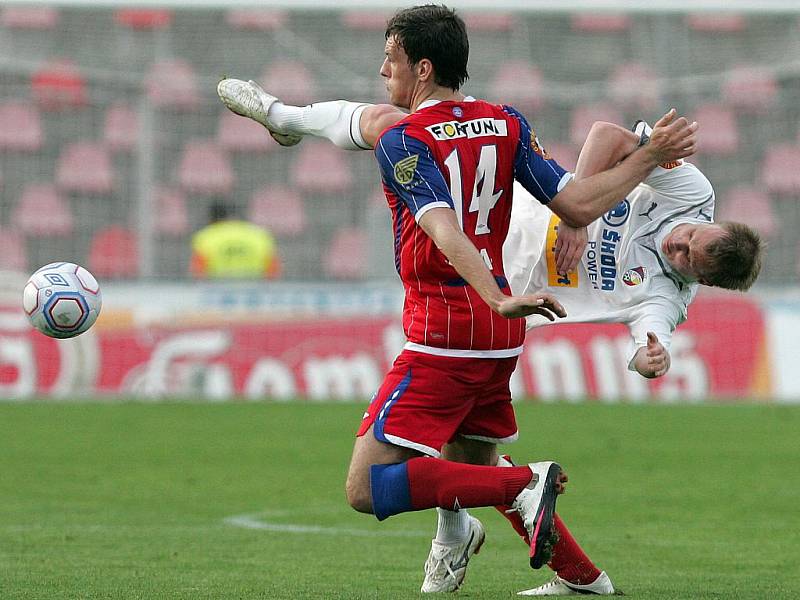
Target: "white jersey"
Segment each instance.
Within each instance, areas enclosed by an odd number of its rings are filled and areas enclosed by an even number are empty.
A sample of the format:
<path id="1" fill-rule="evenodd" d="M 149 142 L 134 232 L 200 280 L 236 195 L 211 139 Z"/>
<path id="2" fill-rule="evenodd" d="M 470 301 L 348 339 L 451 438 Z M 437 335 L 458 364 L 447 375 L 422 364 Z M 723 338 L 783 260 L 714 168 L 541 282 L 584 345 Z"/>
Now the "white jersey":
<path id="1" fill-rule="evenodd" d="M 658 167 L 616 207 L 588 226 L 588 245 L 575 272 L 563 277 L 556 273 L 554 248 L 558 218 L 545 206 L 536 201 L 520 186 L 515 189 L 510 228 L 504 247 L 504 265 L 513 293 L 519 295 L 540 292 L 551 292 L 564 306 L 568 316 L 557 322 L 618 322 L 628 325 L 634 344 L 630 359 L 638 348 L 647 344 L 647 331 L 653 331 L 665 348 L 669 348 L 674 329 L 686 319 L 688 306 L 695 296 L 699 284 L 687 281 L 670 267 L 661 249 L 662 240 L 676 225 L 684 223 L 707 223 L 713 221 L 715 197 L 711 184 L 697 168 L 681 161 L 679 165 L 670 169 Z M 538 315 L 527 317 L 528 328 L 549 324 L 550 320 Z"/>

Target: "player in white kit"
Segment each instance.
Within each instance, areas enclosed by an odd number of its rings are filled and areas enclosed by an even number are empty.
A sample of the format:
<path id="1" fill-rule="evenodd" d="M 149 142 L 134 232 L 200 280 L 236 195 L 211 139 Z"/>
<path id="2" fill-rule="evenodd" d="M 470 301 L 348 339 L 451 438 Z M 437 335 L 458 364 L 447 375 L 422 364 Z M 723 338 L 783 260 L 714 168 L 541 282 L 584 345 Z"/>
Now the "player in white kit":
<path id="1" fill-rule="evenodd" d="M 516 188 L 508 237 L 503 248 L 504 263 L 513 294 L 549 291 L 558 297 L 568 313 L 563 322 L 621 322 L 629 327 L 634 343 L 628 366 L 647 377 L 661 376 L 670 368 L 669 347 L 674 328 L 686 319 L 688 306 L 701 283 L 742 290 L 748 289 L 758 275 L 763 245 L 754 230 L 739 223 L 714 224 L 714 191 L 705 176 L 693 165 L 681 161 L 660 166 L 614 209 L 603 215 L 592 214 L 588 228 L 566 227 L 548 207 L 534 200 L 521 186 Z M 393 107 L 339 101 L 318 103 L 305 107 L 285 106 L 252 82 L 222 80 L 217 91 L 230 110 L 261 122 L 281 145 L 295 145 L 306 135 L 324 137 L 343 149 L 356 150 L 370 149 L 383 130 L 406 115 Z M 472 518 L 466 511 L 439 511 L 439 528 L 426 564 L 423 591 L 456 591 L 463 580 L 469 558 L 474 552 L 469 543 L 453 538 L 452 531 L 469 531 Z M 598 571 L 565 529 L 563 570 L 556 566 L 558 546 L 551 567 L 558 573 L 551 582 L 519 594 L 524 595 L 547 595 L 612 594 L 616 591 L 606 573 Z M 633 132 L 609 123 L 596 123 L 586 140 L 574 177 L 583 178 L 612 167 L 648 140 L 649 127 L 640 121 Z M 548 324 L 548 320 L 534 316 L 527 319 L 528 328 Z M 534 137 L 532 144 L 536 152 L 547 153 Z M 501 457 L 499 464 L 512 464 Z"/>

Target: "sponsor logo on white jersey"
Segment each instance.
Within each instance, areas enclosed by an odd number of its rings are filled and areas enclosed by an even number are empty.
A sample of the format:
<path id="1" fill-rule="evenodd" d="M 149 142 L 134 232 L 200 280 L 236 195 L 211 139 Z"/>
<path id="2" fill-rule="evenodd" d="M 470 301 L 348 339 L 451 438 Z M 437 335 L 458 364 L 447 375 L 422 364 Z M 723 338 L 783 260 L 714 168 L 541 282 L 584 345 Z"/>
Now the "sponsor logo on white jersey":
<path id="1" fill-rule="evenodd" d="M 469 139 L 492 136 L 497 136 L 504 137 L 508 135 L 507 130 L 507 124 L 505 120 L 486 117 L 463 122 L 455 121 L 450 121 L 433 124 L 425 128 L 434 138 L 440 141 L 450 140 L 460 138 L 467 138 Z"/>

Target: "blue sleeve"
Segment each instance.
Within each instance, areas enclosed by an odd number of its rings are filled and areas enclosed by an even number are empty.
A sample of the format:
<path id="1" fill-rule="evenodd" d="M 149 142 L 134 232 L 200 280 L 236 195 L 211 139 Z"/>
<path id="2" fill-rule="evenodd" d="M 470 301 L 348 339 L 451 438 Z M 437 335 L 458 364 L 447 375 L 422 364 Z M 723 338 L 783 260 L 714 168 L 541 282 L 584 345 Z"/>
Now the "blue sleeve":
<path id="1" fill-rule="evenodd" d="M 403 202 L 407 205 L 417 221 L 428 209 L 440 207 L 455 208 L 445 177 L 433 157 L 428 145 L 407 133 L 404 126 L 391 128 L 381 136 L 375 149 L 375 154 L 379 164 L 384 184 Z"/>
<path id="2" fill-rule="evenodd" d="M 548 204 L 569 179 L 568 173 L 542 149 L 530 125 L 523 115 L 511 107 L 504 105 L 504 110 L 511 116 L 520 122 L 520 136 L 515 158 L 515 179 L 521 183 L 527 190 L 543 204 Z"/>

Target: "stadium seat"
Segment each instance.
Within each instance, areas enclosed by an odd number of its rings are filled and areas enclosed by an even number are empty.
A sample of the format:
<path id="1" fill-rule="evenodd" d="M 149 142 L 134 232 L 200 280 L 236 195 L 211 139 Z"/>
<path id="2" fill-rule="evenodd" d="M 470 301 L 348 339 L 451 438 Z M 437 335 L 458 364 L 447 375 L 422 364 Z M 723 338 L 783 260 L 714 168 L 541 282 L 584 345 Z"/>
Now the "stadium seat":
<path id="1" fill-rule="evenodd" d="M 273 63 L 263 70 L 258 81 L 264 89 L 268 90 L 286 104 L 305 105 L 317 99 L 316 83 L 313 76 L 304 63 L 293 61 L 279 61 Z"/>
<path id="2" fill-rule="evenodd" d="M 508 32 L 512 30 L 517 20 L 513 14 L 505 12 L 465 12 L 463 16 L 468 32 L 489 32 L 493 33 Z"/>
<path id="3" fill-rule="evenodd" d="M 660 106 L 660 89 L 658 75 L 652 68 L 638 62 L 629 62 L 618 65 L 614 68 L 609 78 L 609 96 L 619 106 L 626 109 L 648 113 L 657 110 Z"/>
<path id="4" fill-rule="evenodd" d="M 354 30 L 371 31 L 384 31 L 388 20 L 393 14 L 389 11 L 361 10 L 346 10 L 341 13 L 340 21 L 346 27 Z"/>
<path id="5" fill-rule="evenodd" d="M 144 30 L 165 29 L 169 27 L 172 21 L 172 12 L 167 9 L 126 8 L 115 11 L 114 18 L 117 24 L 136 30 Z"/>
<path id="6" fill-rule="evenodd" d="M 368 236 L 362 229 L 351 227 L 345 227 L 336 231 L 327 250 L 324 255 L 323 260 L 325 273 L 330 277 L 337 279 L 346 279 L 350 280 L 363 278 L 367 272 L 369 251 L 368 246 Z"/>
<path id="7" fill-rule="evenodd" d="M 114 175 L 110 153 L 104 145 L 94 142 L 84 141 L 69 144 L 62 148 L 56 167 L 56 182 L 59 189 L 68 192 L 91 194 L 107 194 L 112 191 L 114 183 Z"/>
<path id="8" fill-rule="evenodd" d="M 774 104 L 778 94 L 778 85 L 775 75 L 768 68 L 752 65 L 737 65 L 726 74 L 722 87 L 722 97 L 725 102 L 738 109 L 749 112 L 765 112 Z"/>
<path id="9" fill-rule="evenodd" d="M 131 278 L 138 275 L 139 268 L 138 246 L 135 234 L 125 227 L 118 225 L 113 225 L 97 231 L 91 240 L 88 257 L 88 270 L 98 278 Z"/>
<path id="10" fill-rule="evenodd" d="M 780 144 L 771 147 L 767 150 L 762 164 L 761 179 L 769 192 L 782 195 L 800 195 L 800 145 Z"/>
<path id="11" fill-rule="evenodd" d="M 15 29 L 52 30 L 57 27 L 59 20 L 59 14 L 58 9 L 52 6 L 5 6 L 0 14 L 0 23 L 4 28 Z"/>
<path id="12" fill-rule="evenodd" d="M 353 180 L 350 166 L 345 154 L 327 141 L 314 141 L 308 140 L 301 145 L 297 156 L 290 169 L 290 178 L 293 184 L 300 190 L 305 192 L 327 194 L 343 193 L 350 190 Z"/>
<path id="13" fill-rule="evenodd" d="M 767 238 L 773 237 L 777 233 L 778 223 L 770 198 L 764 191 L 751 187 L 740 187 L 731 190 L 722 197 L 717 198 L 719 208 L 716 215 L 716 221 L 734 221 L 747 223 L 753 227 L 763 236 Z"/>
<path id="14" fill-rule="evenodd" d="M 705 155 L 728 155 L 736 153 L 739 149 L 739 135 L 736 118 L 733 109 L 727 106 L 718 104 L 706 104 L 697 107 L 692 113 L 692 120 L 696 120 L 699 124 L 701 129 L 698 139 L 698 153 Z"/>
<path id="15" fill-rule="evenodd" d="M 278 145 L 263 126 L 250 119 L 239 116 L 226 109 L 220 113 L 217 130 L 217 139 L 221 147 L 231 152 L 265 152 L 278 148 Z"/>
<path id="16" fill-rule="evenodd" d="M 547 152 L 560 166 L 569 171 L 574 171 L 576 166 L 580 148 L 570 143 L 560 143 L 558 142 L 550 143 L 545 140 L 540 140 Z"/>
<path id="17" fill-rule="evenodd" d="M 715 13 L 694 13 L 686 16 L 685 21 L 688 27 L 695 31 L 706 33 L 712 33 L 716 32 L 727 33 L 735 33 L 742 32 L 746 28 L 747 22 L 744 15 L 736 13 Z"/>
<path id="18" fill-rule="evenodd" d="M 80 107 L 86 105 L 88 100 L 88 93 L 85 79 L 73 62 L 67 59 L 57 59 L 39 68 L 31 77 L 31 83 L 33 99 L 44 109 L 51 110 Z"/>
<path id="19" fill-rule="evenodd" d="M 136 147 L 138 141 L 139 127 L 139 122 L 138 113 L 130 106 L 126 104 L 114 104 L 107 109 L 105 116 L 103 134 L 104 141 L 112 151 L 129 151 Z"/>
<path id="20" fill-rule="evenodd" d="M 633 21 L 630 16 L 626 14 L 595 14 L 577 13 L 572 15 L 571 20 L 572 29 L 576 31 L 595 33 L 617 32 L 621 32 L 629 30 Z"/>
<path id="21" fill-rule="evenodd" d="M 194 110 L 200 103 L 199 87 L 196 74 L 193 68 L 187 61 L 180 59 L 174 59 L 154 63 L 150 68 L 145 78 L 145 86 L 148 96 L 156 106 L 180 110 Z"/>
<path id="22" fill-rule="evenodd" d="M 23 272 L 28 272 L 28 261 L 24 238 L 20 232 L 7 228 L 0 227 L 0 270 L 11 270 Z"/>
<path id="23" fill-rule="evenodd" d="M 275 185 L 268 185 L 256 191 L 253 195 L 248 208 L 248 220 L 267 229 L 278 236 L 295 236 L 305 232 L 307 225 L 307 219 L 303 199 L 299 193 L 287 186 Z"/>
<path id="24" fill-rule="evenodd" d="M 158 187 L 155 196 L 158 209 L 157 213 L 157 218 L 155 226 L 158 233 L 167 236 L 181 236 L 187 234 L 189 230 L 189 221 L 185 195 L 179 190 L 174 188 Z"/>
<path id="25" fill-rule="evenodd" d="M 226 23 L 233 29 L 241 30 L 264 31 L 272 31 L 283 28 L 286 24 L 288 20 L 288 15 L 286 11 L 270 9 L 234 8 L 226 11 Z"/>
<path id="26" fill-rule="evenodd" d="M 625 125 L 624 117 L 614 104 L 598 103 L 579 106 L 575 108 L 571 116 L 570 129 L 570 142 L 581 148 L 592 125 L 597 121 L 604 121 L 621 125 Z"/>
<path id="27" fill-rule="evenodd" d="M 544 104 L 542 93 L 544 86 L 542 73 L 536 65 L 528 62 L 515 60 L 500 64 L 489 85 L 490 97 L 496 101 L 500 101 L 520 109 L 523 113 L 533 111 L 540 110 Z"/>
<path id="28" fill-rule="evenodd" d="M 26 186 L 11 216 L 11 224 L 21 232 L 27 235 L 42 236 L 67 236 L 73 233 L 74 227 L 74 219 L 69 204 L 58 192 L 53 184 L 31 183 Z"/>
<path id="29" fill-rule="evenodd" d="M 0 150 L 19 151 L 31 152 L 39 150 L 43 142 L 43 134 L 41 120 L 38 109 L 32 104 L 20 101 L 11 101 L 0 104 Z"/>
<path id="30" fill-rule="evenodd" d="M 184 148 L 179 167 L 178 178 L 183 189 L 191 193 L 206 194 L 227 195 L 231 193 L 234 182 L 234 173 L 227 154 L 215 143 L 200 139 L 194 139 L 187 142 Z"/>

